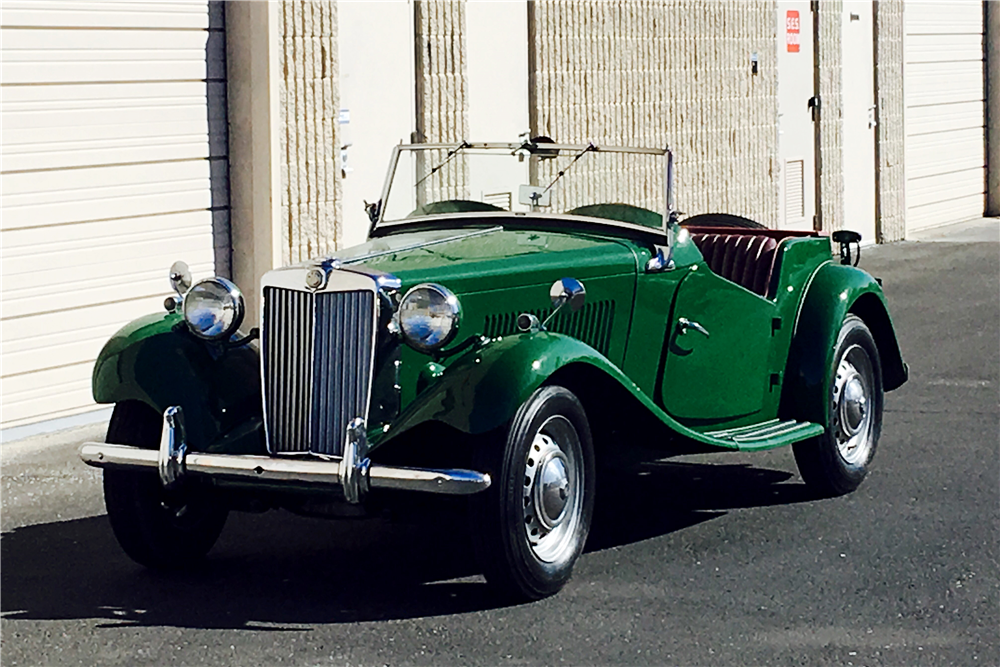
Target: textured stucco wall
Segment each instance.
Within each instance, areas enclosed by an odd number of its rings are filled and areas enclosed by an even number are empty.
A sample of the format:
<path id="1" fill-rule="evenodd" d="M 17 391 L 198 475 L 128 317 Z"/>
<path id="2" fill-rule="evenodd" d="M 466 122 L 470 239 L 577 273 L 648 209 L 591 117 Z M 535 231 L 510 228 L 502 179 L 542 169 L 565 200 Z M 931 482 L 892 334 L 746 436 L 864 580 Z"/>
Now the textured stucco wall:
<path id="1" fill-rule="evenodd" d="M 415 40 L 416 140 L 423 143 L 456 142 L 469 138 L 468 76 L 466 60 L 465 32 L 466 16 L 465 3 L 458 0 L 417 0 L 414 5 Z M 467 193 L 455 183 L 464 183 L 467 179 L 459 175 L 468 168 L 466 162 L 460 157 L 452 160 L 418 190 L 418 205 L 427 198 L 431 201 L 450 198 L 467 198 Z M 432 153 L 418 158 L 418 175 L 445 159 L 445 154 Z"/>
<path id="2" fill-rule="evenodd" d="M 646 0 L 627 2 L 537 0 L 529 5 L 530 64 L 529 91 L 533 131 L 564 143 L 586 142 L 673 147 L 678 157 L 678 208 L 688 213 L 719 211 L 745 215 L 773 227 L 778 221 L 776 54 L 776 7 L 770 0 L 737 2 Z M 656 208 L 662 207 L 662 194 L 645 190 L 646 179 L 634 173 L 635 197 Z M 751 75 L 751 53 L 758 53 L 758 75 Z"/>
<path id="3" fill-rule="evenodd" d="M 339 108 L 337 46 L 337 4 L 331 0 L 289 0 L 281 3 L 278 24 L 281 46 L 279 50 L 279 74 L 281 203 L 282 259 L 284 263 L 292 263 L 333 251 L 336 247 L 340 232 L 341 181 L 337 161 L 338 133 L 337 116 Z"/>
<path id="4" fill-rule="evenodd" d="M 904 37 L 903 0 L 876 0 L 874 4 L 875 18 L 875 67 L 878 119 L 875 136 L 877 161 L 877 226 L 880 243 L 902 240 L 905 235 L 905 149 L 903 71 L 903 45 Z"/>
<path id="5" fill-rule="evenodd" d="M 830 231 L 841 229 L 844 223 L 843 197 L 844 193 L 843 159 L 842 44 L 842 22 L 843 4 L 841 0 L 820 0 L 816 20 L 818 28 L 817 57 L 821 106 L 819 126 L 819 153 L 817 157 L 819 176 L 819 199 L 817 206 L 823 230 Z"/>

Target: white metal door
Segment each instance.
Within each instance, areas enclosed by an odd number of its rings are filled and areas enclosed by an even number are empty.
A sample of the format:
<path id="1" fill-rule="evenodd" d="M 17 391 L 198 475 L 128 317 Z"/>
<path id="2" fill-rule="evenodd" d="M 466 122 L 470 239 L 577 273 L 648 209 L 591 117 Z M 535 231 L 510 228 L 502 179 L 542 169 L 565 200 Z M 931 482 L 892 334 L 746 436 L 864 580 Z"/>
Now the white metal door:
<path id="1" fill-rule="evenodd" d="M 984 80 L 983 75 L 983 6 L 980 0 L 949 0 L 945 2 L 907 2 L 905 8 L 905 134 L 907 232 L 983 215 L 985 206 Z"/>
<path id="2" fill-rule="evenodd" d="M 338 21 L 340 68 L 340 121 L 341 134 L 340 165 L 343 182 L 343 212 L 344 218 L 342 247 L 364 243 L 370 224 L 364 210 L 364 202 L 375 202 L 380 198 L 392 147 L 401 142 L 408 143 L 415 124 L 414 57 L 414 26 L 412 1 L 388 2 L 338 2 Z"/>
<path id="3" fill-rule="evenodd" d="M 778 3 L 778 76 L 780 191 L 780 227 L 785 229 L 812 230 L 815 211 L 815 131 L 809 102 L 813 95 L 814 82 L 813 18 L 809 0 L 783 0 Z"/>
<path id="4" fill-rule="evenodd" d="M 844 227 L 861 233 L 863 243 L 876 243 L 875 212 L 875 162 L 874 41 L 872 0 L 846 0 L 843 7 L 842 31 L 843 121 Z"/>
<path id="5" fill-rule="evenodd" d="M 2 269 L 2 428 L 92 411 L 91 374 L 94 359 L 107 339 L 127 321 L 159 310 L 169 290 L 167 272 L 172 260 L 185 259 L 197 278 L 228 269 L 228 203 L 224 23 L 221 4 L 203 2 L 122 2 L 36 1 L 4 3 L 2 15 L 2 105 L 2 224 L 0 230 Z M 222 264 L 216 268 L 216 245 Z"/>

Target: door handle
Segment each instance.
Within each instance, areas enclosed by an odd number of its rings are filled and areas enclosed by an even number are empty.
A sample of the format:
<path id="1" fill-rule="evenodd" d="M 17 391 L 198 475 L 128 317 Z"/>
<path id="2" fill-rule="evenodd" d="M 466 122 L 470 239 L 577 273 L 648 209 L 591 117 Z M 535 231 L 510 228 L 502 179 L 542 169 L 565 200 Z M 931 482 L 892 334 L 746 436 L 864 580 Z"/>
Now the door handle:
<path id="1" fill-rule="evenodd" d="M 704 335 L 704 336 L 709 337 L 710 335 L 708 330 L 700 324 L 683 317 L 678 319 L 677 324 L 678 330 L 681 335 L 686 334 L 689 330 L 693 330 Z"/>

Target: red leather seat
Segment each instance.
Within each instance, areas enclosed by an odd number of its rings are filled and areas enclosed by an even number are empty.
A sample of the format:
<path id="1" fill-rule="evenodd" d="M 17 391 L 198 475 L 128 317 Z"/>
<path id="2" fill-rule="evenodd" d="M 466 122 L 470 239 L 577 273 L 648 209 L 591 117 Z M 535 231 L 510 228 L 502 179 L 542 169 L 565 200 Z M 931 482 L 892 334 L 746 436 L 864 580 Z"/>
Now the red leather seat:
<path id="1" fill-rule="evenodd" d="M 768 236 L 756 235 L 701 233 L 694 233 L 691 238 L 698 247 L 711 270 L 720 276 L 738 284 L 766 298 L 776 255 L 778 241 Z"/>

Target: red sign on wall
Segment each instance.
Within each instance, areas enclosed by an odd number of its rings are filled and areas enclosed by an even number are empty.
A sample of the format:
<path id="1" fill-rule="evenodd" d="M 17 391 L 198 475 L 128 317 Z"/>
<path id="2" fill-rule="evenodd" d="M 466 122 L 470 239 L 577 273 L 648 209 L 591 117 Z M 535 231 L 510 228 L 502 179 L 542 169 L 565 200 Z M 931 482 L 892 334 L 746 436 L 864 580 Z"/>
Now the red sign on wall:
<path id="1" fill-rule="evenodd" d="M 787 51 L 796 53 L 799 52 L 800 42 L 800 19 L 798 10 L 789 10 L 786 14 L 786 20 L 785 24 L 786 30 L 786 43 Z"/>

